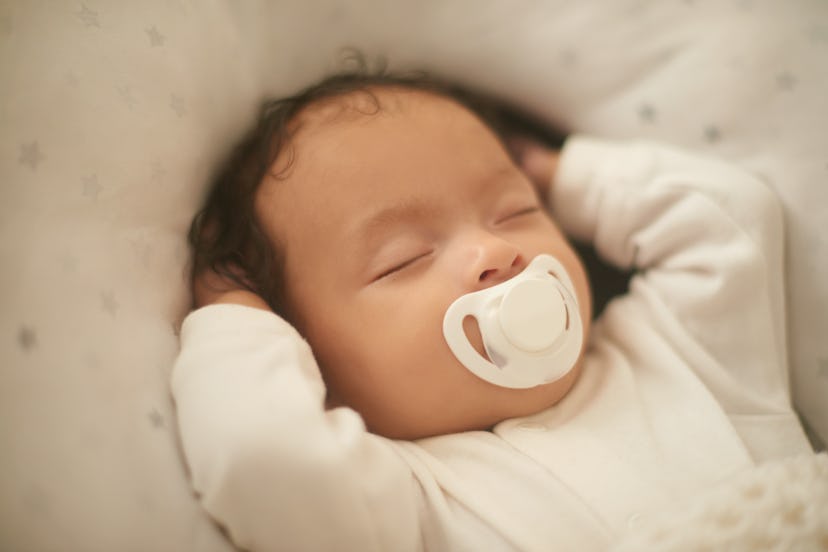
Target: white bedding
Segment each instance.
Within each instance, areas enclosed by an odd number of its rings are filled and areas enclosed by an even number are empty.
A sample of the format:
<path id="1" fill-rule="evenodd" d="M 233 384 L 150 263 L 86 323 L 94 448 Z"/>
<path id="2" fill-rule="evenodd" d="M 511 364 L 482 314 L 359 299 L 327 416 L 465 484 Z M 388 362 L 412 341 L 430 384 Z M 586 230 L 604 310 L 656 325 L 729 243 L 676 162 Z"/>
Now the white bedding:
<path id="1" fill-rule="evenodd" d="M 725 157 L 761 174 L 778 192 L 786 208 L 788 232 L 789 338 L 795 404 L 818 435 L 828 440 L 828 241 L 824 226 L 828 211 L 828 2 L 751 0 L 644 2 L 636 0 L 481 2 L 474 0 L 387 1 L 299 0 L 232 2 L 228 0 L 117 3 L 95 0 L 40 3 L 13 0 L 0 3 L 0 451 L 0 550 L 171 550 L 226 551 L 232 549 L 192 496 L 178 449 L 167 375 L 177 346 L 175 327 L 187 308 L 185 231 L 216 161 L 252 120 L 260 98 L 292 91 L 331 70 L 339 48 L 355 45 L 369 57 L 383 53 L 395 67 L 421 67 L 502 96 L 566 129 L 607 136 L 663 139 Z"/>

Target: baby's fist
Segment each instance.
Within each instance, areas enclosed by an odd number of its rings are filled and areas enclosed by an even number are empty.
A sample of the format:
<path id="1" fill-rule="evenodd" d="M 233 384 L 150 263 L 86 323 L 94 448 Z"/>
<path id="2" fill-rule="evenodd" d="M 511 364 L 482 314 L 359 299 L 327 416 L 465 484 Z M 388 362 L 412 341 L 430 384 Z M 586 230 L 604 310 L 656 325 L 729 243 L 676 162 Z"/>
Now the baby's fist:
<path id="1" fill-rule="evenodd" d="M 196 309 L 210 304 L 229 303 L 269 310 L 269 306 L 261 297 L 227 276 L 219 274 L 209 268 L 196 277 L 193 282 L 193 305 Z"/>
<path id="2" fill-rule="evenodd" d="M 530 180 L 543 200 L 547 199 L 549 189 L 552 184 L 557 167 L 559 155 L 559 151 L 552 149 L 533 139 L 523 136 L 513 136 L 508 141 L 508 146 L 517 165 Z"/>

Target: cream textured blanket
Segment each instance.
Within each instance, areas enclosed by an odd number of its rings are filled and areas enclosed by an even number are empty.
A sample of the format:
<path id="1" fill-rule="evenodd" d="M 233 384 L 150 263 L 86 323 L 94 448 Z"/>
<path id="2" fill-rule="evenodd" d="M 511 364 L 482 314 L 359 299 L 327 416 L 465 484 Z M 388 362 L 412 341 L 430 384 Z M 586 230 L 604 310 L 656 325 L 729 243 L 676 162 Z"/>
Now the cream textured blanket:
<path id="1" fill-rule="evenodd" d="M 642 518 L 631 530 L 628 536 L 614 548 L 612 552 L 667 551 L 811 551 L 828 551 L 828 455 L 823 454 L 799 456 L 766 464 L 737 475 L 711 491 L 676 509 L 650 518 Z"/>

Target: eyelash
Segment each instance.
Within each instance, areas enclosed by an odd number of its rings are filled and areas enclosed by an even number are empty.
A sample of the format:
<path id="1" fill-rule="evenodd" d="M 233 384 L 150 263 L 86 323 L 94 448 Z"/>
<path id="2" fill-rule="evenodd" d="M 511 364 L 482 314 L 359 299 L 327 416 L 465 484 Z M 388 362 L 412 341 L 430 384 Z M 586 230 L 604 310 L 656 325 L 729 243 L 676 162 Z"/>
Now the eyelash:
<path id="1" fill-rule="evenodd" d="M 430 251 L 410 258 L 385 270 L 375 277 L 374 281 L 379 281 L 395 273 L 400 271 L 424 257 L 430 254 Z M 498 220 L 498 223 L 507 221 L 519 217 L 536 213 L 540 211 L 540 206 L 530 206 L 512 213 Z"/>
<path id="2" fill-rule="evenodd" d="M 527 215 L 536 213 L 540 210 L 540 206 L 530 206 L 512 213 L 498 220 L 498 222 L 503 222 L 519 217 Z"/>
<path id="3" fill-rule="evenodd" d="M 422 258 L 430 254 L 430 253 L 424 253 L 408 259 L 384 271 L 375 278 L 375 281 L 380 280 L 389 276 L 407 267 Z"/>

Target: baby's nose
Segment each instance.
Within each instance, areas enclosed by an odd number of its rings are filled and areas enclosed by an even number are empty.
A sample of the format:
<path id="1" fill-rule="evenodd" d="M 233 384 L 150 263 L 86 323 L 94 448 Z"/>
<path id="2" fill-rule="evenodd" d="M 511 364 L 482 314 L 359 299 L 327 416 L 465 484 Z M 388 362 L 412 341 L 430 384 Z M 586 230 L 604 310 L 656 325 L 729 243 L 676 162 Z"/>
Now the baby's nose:
<path id="1" fill-rule="evenodd" d="M 516 253 L 510 261 L 508 259 L 503 263 L 491 263 L 491 267 L 482 269 L 478 277 L 477 281 L 485 287 L 491 286 L 506 280 L 517 274 L 520 271 L 514 269 L 519 265 L 520 255 Z"/>
<path id="2" fill-rule="evenodd" d="M 525 260 L 519 249 L 511 243 L 494 236 L 490 236 L 477 246 L 477 255 L 468 275 L 470 287 L 474 289 L 483 289 L 500 283 L 511 278 L 521 272 L 525 267 Z"/>

